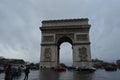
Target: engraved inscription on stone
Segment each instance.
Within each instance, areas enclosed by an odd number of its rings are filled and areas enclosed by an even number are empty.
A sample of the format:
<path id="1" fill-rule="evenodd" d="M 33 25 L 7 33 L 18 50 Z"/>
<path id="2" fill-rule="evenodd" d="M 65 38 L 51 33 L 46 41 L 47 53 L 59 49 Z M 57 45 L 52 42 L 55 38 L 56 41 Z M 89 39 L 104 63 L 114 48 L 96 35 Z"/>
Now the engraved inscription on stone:
<path id="1" fill-rule="evenodd" d="M 54 36 L 43 36 L 43 42 L 53 42 L 54 40 Z"/>
<path id="2" fill-rule="evenodd" d="M 87 59 L 87 49 L 84 47 L 80 48 L 79 49 L 79 55 L 80 61 L 86 61 Z"/>
<path id="3" fill-rule="evenodd" d="M 51 59 L 51 49 L 49 48 L 45 48 L 44 55 L 45 62 L 46 61 L 50 61 Z"/>
<path id="4" fill-rule="evenodd" d="M 88 35 L 86 34 L 79 34 L 81 35 L 76 35 L 76 40 L 79 41 L 87 41 L 88 39 Z"/>

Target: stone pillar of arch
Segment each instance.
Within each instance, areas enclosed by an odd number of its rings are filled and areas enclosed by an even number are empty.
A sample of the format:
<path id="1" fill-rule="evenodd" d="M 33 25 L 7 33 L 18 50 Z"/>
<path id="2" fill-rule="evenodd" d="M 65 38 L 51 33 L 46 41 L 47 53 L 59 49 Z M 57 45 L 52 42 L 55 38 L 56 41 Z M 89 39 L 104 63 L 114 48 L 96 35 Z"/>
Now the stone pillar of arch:
<path id="1" fill-rule="evenodd" d="M 40 63 L 40 67 L 44 67 L 49 68 L 54 67 L 58 65 L 59 65 L 59 52 L 60 44 L 64 42 L 68 42 L 72 45 L 73 53 L 73 65 L 79 67 L 85 66 L 89 66 L 90 68 L 91 64 L 91 59 L 90 42 L 89 35 L 90 25 L 88 23 L 88 19 L 86 18 L 82 18 L 84 19 L 73 19 L 57 20 L 46 20 L 42 21 L 42 27 L 40 27 L 41 32 L 42 36 L 40 37 L 42 37 L 41 44 L 41 50 Z"/>

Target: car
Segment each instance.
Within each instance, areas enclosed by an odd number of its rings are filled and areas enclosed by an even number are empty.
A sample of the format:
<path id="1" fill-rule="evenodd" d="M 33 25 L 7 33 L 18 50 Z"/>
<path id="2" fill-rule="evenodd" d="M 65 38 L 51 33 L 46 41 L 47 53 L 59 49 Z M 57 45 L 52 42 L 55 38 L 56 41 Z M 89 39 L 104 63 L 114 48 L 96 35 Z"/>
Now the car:
<path id="1" fill-rule="evenodd" d="M 21 71 L 25 71 L 26 68 L 25 65 L 21 65 L 21 67 L 20 65 Z"/>
<path id="2" fill-rule="evenodd" d="M 66 71 L 66 68 L 64 67 L 58 66 L 54 68 L 54 71 Z"/>
<path id="3" fill-rule="evenodd" d="M 12 75 L 15 76 L 20 76 L 21 74 L 21 69 L 20 65 L 12 65 L 11 67 L 12 71 Z"/>
<path id="4" fill-rule="evenodd" d="M 79 67 L 75 69 L 77 70 L 75 71 L 84 72 L 91 72 L 91 73 L 96 71 L 96 68 L 90 67 Z"/>
<path id="5" fill-rule="evenodd" d="M 74 66 L 67 66 L 67 69 L 70 70 L 76 70 L 76 67 Z"/>
<path id="6" fill-rule="evenodd" d="M 111 66 L 106 66 L 104 69 L 107 71 L 117 71 L 117 67 Z"/>
<path id="7" fill-rule="evenodd" d="M 38 70 L 40 69 L 36 66 L 30 66 L 30 69 L 33 70 Z"/>
<path id="8" fill-rule="evenodd" d="M 0 73 L 1 73 L 5 71 L 4 66 L 0 66 Z"/>

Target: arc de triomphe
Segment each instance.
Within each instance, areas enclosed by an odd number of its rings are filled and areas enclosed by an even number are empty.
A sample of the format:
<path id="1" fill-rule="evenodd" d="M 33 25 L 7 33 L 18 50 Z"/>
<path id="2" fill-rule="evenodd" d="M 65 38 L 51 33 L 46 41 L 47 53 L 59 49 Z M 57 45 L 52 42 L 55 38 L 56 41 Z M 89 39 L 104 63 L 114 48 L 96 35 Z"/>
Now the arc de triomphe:
<path id="1" fill-rule="evenodd" d="M 87 18 L 83 18 L 81 19 L 72 19 L 56 20 L 48 20 L 42 21 L 42 27 L 40 27 L 41 32 L 42 32 L 41 49 L 40 66 L 40 67 L 44 67 L 48 68 L 57 66 L 58 64 L 59 66 L 59 52 L 61 51 L 59 51 L 61 43 L 65 42 L 69 42 L 72 46 L 73 60 L 73 65 L 76 66 L 80 67 L 85 66 L 91 66 L 91 59 L 90 42 L 89 35 L 90 25 L 88 24 L 88 20 Z"/>

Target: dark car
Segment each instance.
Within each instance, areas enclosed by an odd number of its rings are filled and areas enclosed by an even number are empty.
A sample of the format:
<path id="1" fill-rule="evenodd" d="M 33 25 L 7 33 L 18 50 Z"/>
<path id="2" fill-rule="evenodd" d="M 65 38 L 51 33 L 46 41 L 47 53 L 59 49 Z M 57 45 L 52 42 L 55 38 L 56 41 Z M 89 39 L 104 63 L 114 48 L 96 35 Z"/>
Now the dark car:
<path id="1" fill-rule="evenodd" d="M 70 70 L 76 70 L 76 67 L 74 66 L 67 66 L 67 69 Z"/>
<path id="2" fill-rule="evenodd" d="M 15 76 L 20 76 L 21 74 L 21 69 L 20 65 L 12 65 L 11 69 L 12 67 L 12 75 Z"/>
<path id="3" fill-rule="evenodd" d="M 30 69 L 33 70 L 38 70 L 40 69 L 36 66 L 30 66 Z"/>
<path id="4" fill-rule="evenodd" d="M 106 66 L 104 69 L 107 71 L 117 71 L 117 67 L 111 66 Z"/>

